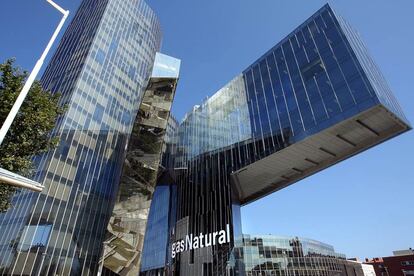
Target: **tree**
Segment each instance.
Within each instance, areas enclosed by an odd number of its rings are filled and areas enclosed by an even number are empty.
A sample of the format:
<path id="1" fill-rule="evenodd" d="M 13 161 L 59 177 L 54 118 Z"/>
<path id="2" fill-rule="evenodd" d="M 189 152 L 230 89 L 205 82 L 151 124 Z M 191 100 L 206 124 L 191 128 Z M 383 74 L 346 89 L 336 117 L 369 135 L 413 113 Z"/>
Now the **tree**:
<path id="1" fill-rule="evenodd" d="M 37 80 L 32 86 L 24 102 L 2 144 L 0 147 L 0 167 L 27 177 L 33 176 L 33 168 L 32 157 L 46 152 L 56 146 L 58 142 L 58 137 L 51 137 L 51 131 L 54 127 L 57 119 L 65 111 L 58 103 L 60 95 L 51 93 L 42 89 L 40 84 Z M 23 86 L 28 74 L 22 71 L 14 65 L 14 59 L 10 59 L 0 65 L 0 124 L 2 125 L 6 118 Z M 11 205 L 11 197 L 17 189 L 13 187 L 0 182 L 0 212 L 6 211 Z"/>

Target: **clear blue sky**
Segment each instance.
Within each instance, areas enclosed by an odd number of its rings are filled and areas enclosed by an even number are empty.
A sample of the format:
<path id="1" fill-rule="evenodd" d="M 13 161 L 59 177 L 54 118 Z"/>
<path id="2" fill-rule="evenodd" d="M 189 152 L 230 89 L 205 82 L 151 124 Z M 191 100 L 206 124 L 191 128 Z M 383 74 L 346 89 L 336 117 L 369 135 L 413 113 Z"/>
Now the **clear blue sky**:
<path id="1" fill-rule="evenodd" d="M 295 235 L 312 238 L 332 244 L 340 252 L 353 256 L 365 257 L 384 256 L 392 254 L 392 250 L 414 247 L 414 131 L 407 133 L 247 206 L 242 209 L 244 233 L 268 233 L 284 235 Z M 318 0 L 175 0 L 148 0 L 149 4 L 156 10 L 162 23 L 164 32 L 163 52 L 182 59 L 181 78 L 174 107 L 174 115 L 181 120 L 186 111 L 225 84 L 327 2 Z M 391 1 L 387 0 L 364 1 L 358 0 L 339 0 L 329 2 L 360 32 L 372 55 L 382 70 L 410 120 L 414 122 L 414 90 L 413 86 L 414 42 L 414 0 Z M 27 69 L 31 69 L 59 20 L 59 15 L 42 0 L 2 0 L 0 6 L 0 61 L 12 56 L 17 57 L 17 63 Z M 56 0 L 74 13 L 81 0 Z"/>

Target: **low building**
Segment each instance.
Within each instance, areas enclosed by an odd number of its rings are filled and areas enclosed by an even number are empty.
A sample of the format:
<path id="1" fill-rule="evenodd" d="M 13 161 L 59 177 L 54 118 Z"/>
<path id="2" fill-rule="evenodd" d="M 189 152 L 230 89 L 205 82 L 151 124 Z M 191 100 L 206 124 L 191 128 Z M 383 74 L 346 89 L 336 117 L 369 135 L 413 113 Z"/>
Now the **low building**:
<path id="1" fill-rule="evenodd" d="M 393 251 L 393 256 L 385 257 L 380 258 L 366 259 L 365 263 L 373 265 L 375 272 L 377 276 L 399 276 L 414 275 L 414 250 L 410 248 L 406 250 Z"/>
<path id="2" fill-rule="evenodd" d="M 257 276 L 258 275 L 328 275 L 365 276 L 361 263 L 346 260 L 345 255 L 335 252 L 334 247 L 330 245 L 314 240 L 295 237 L 285 237 L 270 235 L 243 235 L 234 251 L 234 264 L 237 269 L 237 275 Z"/>

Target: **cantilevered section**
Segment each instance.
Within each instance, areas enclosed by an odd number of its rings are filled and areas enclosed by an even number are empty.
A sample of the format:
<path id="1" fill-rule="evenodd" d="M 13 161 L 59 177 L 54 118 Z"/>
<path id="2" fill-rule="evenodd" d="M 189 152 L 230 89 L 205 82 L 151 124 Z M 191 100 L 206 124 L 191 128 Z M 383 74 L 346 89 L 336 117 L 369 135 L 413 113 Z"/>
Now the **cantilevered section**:
<path id="1" fill-rule="evenodd" d="M 0 182 L 3 182 L 10 185 L 15 186 L 19 188 L 24 188 L 37 192 L 42 192 L 42 191 L 44 187 L 43 185 L 37 182 L 6 170 L 1 168 L 0 169 Z"/>
<path id="2" fill-rule="evenodd" d="M 251 202 L 294 183 L 302 179 L 337 163 L 367 149 L 402 133 L 412 128 L 382 105 L 378 105 L 353 117 L 336 124 L 299 142 L 285 148 L 278 152 L 273 154 L 239 170 L 232 175 L 232 180 L 239 197 L 242 204 L 247 204 Z"/>
<path id="3" fill-rule="evenodd" d="M 387 83 L 356 32 L 334 13 L 328 4 L 318 11 L 212 96 L 193 108 L 185 117 L 179 127 L 177 153 L 175 168 L 178 194 L 177 201 L 177 217 L 170 241 L 177 242 L 190 234 L 213 233 L 231 225 L 235 246 L 242 231 L 241 226 L 240 207 L 324 169 L 410 129 L 410 125 Z M 170 271 L 179 271 L 180 275 L 201 275 L 207 270 L 209 275 L 233 275 L 242 270 L 245 264 L 234 264 L 231 253 L 238 251 L 230 244 L 225 246 L 217 245 L 210 248 L 200 248 L 193 254 L 184 252 L 170 264 Z"/>
<path id="4" fill-rule="evenodd" d="M 345 20 L 334 12 L 329 5 L 326 5 L 261 58 L 245 72 L 248 93 L 258 107 L 253 106 L 253 117 L 259 117 L 254 122 L 259 135 L 253 136 L 256 141 L 261 139 L 265 141 L 268 137 L 263 130 L 268 124 L 272 131 L 279 122 L 288 121 L 294 136 L 284 136 L 284 145 L 278 150 L 261 156 L 232 174 L 232 182 L 242 204 L 246 204 L 280 189 L 404 132 L 412 128 L 409 123 L 380 70 L 376 65 L 359 35 Z M 287 97 L 288 117 L 274 116 L 275 112 L 268 112 L 269 122 L 261 113 L 263 109 L 260 99 L 253 99 L 262 93 L 261 84 L 265 91 L 273 89 L 277 112 L 284 109 L 283 102 L 280 98 Z M 324 108 L 313 103 L 318 101 L 318 92 L 328 113 L 327 118 L 318 122 L 315 127 L 305 127 Z M 273 98 L 265 94 L 265 102 L 268 107 Z M 269 67 L 268 72 L 258 69 L 258 63 L 261 68 Z M 273 77 L 271 72 L 274 68 L 278 69 Z M 268 79 L 282 81 L 269 83 Z M 297 61 L 302 61 L 304 65 L 298 66 Z M 278 120 L 271 121 L 272 116 Z M 304 122 L 298 125 L 297 121 Z"/>

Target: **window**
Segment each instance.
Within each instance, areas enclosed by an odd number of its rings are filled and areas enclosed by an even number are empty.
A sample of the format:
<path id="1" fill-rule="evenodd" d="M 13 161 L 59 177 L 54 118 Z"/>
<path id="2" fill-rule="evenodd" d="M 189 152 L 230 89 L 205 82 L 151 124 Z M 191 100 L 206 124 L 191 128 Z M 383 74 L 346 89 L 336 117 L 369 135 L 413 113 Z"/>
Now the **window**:
<path id="1" fill-rule="evenodd" d="M 303 77 L 305 81 L 307 81 L 311 79 L 315 76 L 324 71 L 324 67 L 320 59 L 321 58 L 318 58 L 311 62 L 310 62 L 300 69 Z"/>
<path id="2" fill-rule="evenodd" d="M 18 250 L 22 251 L 26 251 L 37 250 L 38 248 L 42 248 L 45 247 L 48 241 L 49 237 L 52 227 L 52 225 L 27 225 L 29 226 L 25 226 L 18 244 Z"/>
<path id="3" fill-rule="evenodd" d="M 99 48 L 96 54 L 96 57 L 95 58 L 98 63 L 102 65 L 103 65 L 105 57 L 105 53 L 100 49 Z"/>
<path id="4" fill-rule="evenodd" d="M 135 67 L 131 65 L 128 72 L 128 76 L 133 80 L 135 79 L 136 69 Z"/>
<path id="5" fill-rule="evenodd" d="M 102 105 L 98 104 L 97 104 L 93 115 L 93 119 L 96 121 L 100 122 L 102 119 L 104 112 L 104 107 Z"/>
<path id="6" fill-rule="evenodd" d="M 414 260 L 412 261 L 403 261 L 402 260 L 401 265 L 404 266 L 414 265 Z"/>

